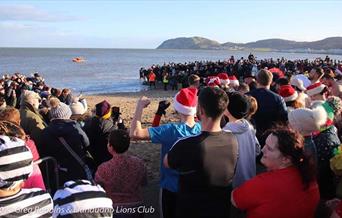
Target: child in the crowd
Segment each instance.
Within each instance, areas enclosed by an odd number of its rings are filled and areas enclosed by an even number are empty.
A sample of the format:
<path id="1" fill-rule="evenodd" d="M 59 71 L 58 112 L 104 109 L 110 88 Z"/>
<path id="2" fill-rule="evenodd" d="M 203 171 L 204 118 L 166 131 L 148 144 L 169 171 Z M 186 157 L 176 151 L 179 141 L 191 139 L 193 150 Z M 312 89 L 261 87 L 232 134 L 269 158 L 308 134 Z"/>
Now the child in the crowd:
<path id="1" fill-rule="evenodd" d="M 125 205 L 134 206 L 141 205 L 143 201 L 142 187 L 147 184 L 147 172 L 143 161 L 137 157 L 126 154 L 130 144 L 130 138 L 128 133 L 123 130 L 115 130 L 110 133 L 108 147 L 107 145 L 109 153 L 113 156 L 111 160 L 103 163 L 99 166 L 96 173 L 95 180 L 104 187 L 108 195 L 112 200 L 114 205 Z"/>

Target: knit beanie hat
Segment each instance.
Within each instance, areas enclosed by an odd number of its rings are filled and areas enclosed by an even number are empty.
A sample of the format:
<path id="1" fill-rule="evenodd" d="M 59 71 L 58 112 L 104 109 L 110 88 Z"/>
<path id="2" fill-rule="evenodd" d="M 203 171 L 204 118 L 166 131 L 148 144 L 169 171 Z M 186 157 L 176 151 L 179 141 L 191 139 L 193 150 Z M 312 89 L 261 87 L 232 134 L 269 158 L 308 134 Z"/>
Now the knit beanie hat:
<path id="1" fill-rule="evenodd" d="M 233 75 L 234 76 L 229 76 L 230 84 L 230 85 L 235 87 L 239 86 L 239 82 L 235 76 Z"/>
<path id="2" fill-rule="evenodd" d="M 295 90 L 291 85 L 283 85 L 282 87 L 281 85 L 278 91 L 279 95 L 283 97 L 285 101 L 286 102 L 293 101 L 297 99 L 298 98 L 298 94 Z"/>
<path id="3" fill-rule="evenodd" d="M 316 95 L 317 94 L 318 94 L 323 91 L 326 86 L 319 82 L 313 84 L 309 86 L 308 86 L 306 91 L 307 95 L 312 96 Z"/>
<path id="4" fill-rule="evenodd" d="M 295 109 L 290 112 L 289 111 L 288 118 L 289 122 L 293 129 L 294 129 L 300 132 L 303 136 L 309 135 L 313 132 L 319 130 L 321 126 L 325 124 L 327 119 L 327 114 L 322 106 L 317 106 L 316 108 L 312 109 L 307 108 L 303 108 Z"/>
<path id="5" fill-rule="evenodd" d="M 227 108 L 229 112 L 234 118 L 239 119 L 243 118 L 247 116 L 250 108 L 250 103 L 246 96 L 238 92 L 233 92 L 228 94 L 229 100 L 229 102 Z"/>
<path id="6" fill-rule="evenodd" d="M 24 141 L 18 138 L 1 135 L 0 138 L 0 188 L 8 188 L 14 186 L 22 181 L 26 180 L 33 171 L 33 157 L 31 151 L 27 147 Z"/>
<path id="7" fill-rule="evenodd" d="M 105 100 L 95 105 L 96 109 L 96 116 L 100 117 L 104 117 L 109 118 L 111 114 L 111 105 Z"/>
<path id="8" fill-rule="evenodd" d="M 79 180 L 75 181 L 69 181 L 65 183 L 62 189 L 57 190 L 53 198 L 54 202 L 54 208 L 53 212 L 52 217 L 103 217 L 112 217 L 113 211 L 112 200 L 106 196 L 104 189 L 99 185 L 93 185 L 90 181 L 84 180 Z"/>
<path id="9" fill-rule="evenodd" d="M 59 101 L 59 99 L 55 98 L 51 98 L 50 101 L 50 107 L 51 105 L 50 114 L 50 119 L 68 119 L 70 118 L 72 114 L 71 110 L 69 106 Z"/>
<path id="10" fill-rule="evenodd" d="M 223 85 L 228 85 L 230 82 L 229 78 L 227 73 L 223 72 L 221 73 L 220 73 L 216 76 L 220 79 L 220 83 Z"/>
<path id="11" fill-rule="evenodd" d="M 182 114 L 187 115 L 194 115 L 196 114 L 197 100 L 197 89 L 195 88 L 183 88 L 175 95 L 174 100 L 174 107 L 176 111 Z"/>

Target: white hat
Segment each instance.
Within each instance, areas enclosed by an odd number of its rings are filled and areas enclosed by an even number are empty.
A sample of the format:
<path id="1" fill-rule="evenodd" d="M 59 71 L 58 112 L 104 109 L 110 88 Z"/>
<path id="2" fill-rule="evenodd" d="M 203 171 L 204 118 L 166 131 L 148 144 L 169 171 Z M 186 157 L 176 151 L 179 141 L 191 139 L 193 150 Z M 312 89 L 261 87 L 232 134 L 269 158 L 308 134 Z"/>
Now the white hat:
<path id="1" fill-rule="evenodd" d="M 304 85 L 303 81 L 297 78 L 293 77 L 292 77 L 290 81 L 290 83 L 291 85 L 296 87 L 302 91 L 305 91 L 306 89 L 304 86 Z"/>
<path id="2" fill-rule="evenodd" d="M 194 115 L 196 114 L 197 100 L 197 89 L 188 87 L 189 88 L 184 88 L 182 89 L 175 95 L 174 100 L 174 107 L 176 111 L 182 114 L 187 115 Z"/>
<path id="3" fill-rule="evenodd" d="M 293 110 L 288 114 L 288 119 L 291 126 L 302 134 L 304 135 L 308 135 L 315 131 L 319 130 L 321 126 L 325 124 L 327 119 L 327 114 L 322 106 L 319 106 L 313 109 L 305 108 L 301 108 Z"/>
<path id="4" fill-rule="evenodd" d="M 310 86 L 311 82 L 308 78 L 309 77 L 307 77 L 303 74 L 297 74 L 299 75 L 295 75 L 291 78 L 296 78 L 302 81 L 305 88 L 308 88 L 306 87 Z"/>
<path id="5" fill-rule="evenodd" d="M 80 102 L 73 102 L 70 106 L 70 108 L 73 116 L 74 115 L 81 115 L 85 113 L 86 111 L 82 103 Z"/>

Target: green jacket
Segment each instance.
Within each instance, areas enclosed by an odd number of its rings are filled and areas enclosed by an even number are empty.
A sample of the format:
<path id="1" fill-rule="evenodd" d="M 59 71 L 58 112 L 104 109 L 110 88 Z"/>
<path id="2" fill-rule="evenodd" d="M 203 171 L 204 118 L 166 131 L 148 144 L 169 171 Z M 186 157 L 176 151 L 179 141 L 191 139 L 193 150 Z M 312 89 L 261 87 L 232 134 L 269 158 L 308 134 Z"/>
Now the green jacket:
<path id="1" fill-rule="evenodd" d="M 20 109 L 21 125 L 27 135 L 29 135 L 34 141 L 37 146 L 38 150 L 40 150 L 41 146 L 41 137 L 42 131 L 47 125 L 43 120 L 42 116 L 39 114 L 38 110 L 34 108 L 29 104 L 26 103 L 25 105 L 21 105 Z"/>

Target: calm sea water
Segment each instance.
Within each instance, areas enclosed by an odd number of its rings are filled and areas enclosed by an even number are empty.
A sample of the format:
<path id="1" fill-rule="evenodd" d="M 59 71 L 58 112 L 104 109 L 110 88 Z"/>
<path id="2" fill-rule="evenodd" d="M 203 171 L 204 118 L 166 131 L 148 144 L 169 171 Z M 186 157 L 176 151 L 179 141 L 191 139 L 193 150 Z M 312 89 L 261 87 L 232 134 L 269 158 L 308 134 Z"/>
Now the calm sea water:
<path id="1" fill-rule="evenodd" d="M 25 48 L 0 48 L 0 74 L 19 72 L 28 75 L 38 72 L 45 78 L 48 85 L 60 88 L 70 88 L 75 92 L 83 92 L 88 94 L 139 91 L 145 88 L 139 79 L 139 71 L 140 67 L 148 67 L 154 64 L 160 64 L 172 62 L 181 63 L 192 61 L 208 60 L 215 61 L 227 59 L 233 54 L 235 58 L 248 57 L 249 51 L 196 50 L 166 50 L 144 49 L 87 49 Z M 287 53 L 265 52 L 253 52 L 258 59 L 265 58 L 279 58 L 283 57 L 289 59 L 313 59 L 319 57 L 323 58 L 327 55 L 321 54 L 309 54 Z M 73 63 L 71 59 L 78 56 L 84 56 L 87 62 L 81 63 Z M 332 55 L 328 55 L 334 59 L 342 60 L 342 56 Z"/>

